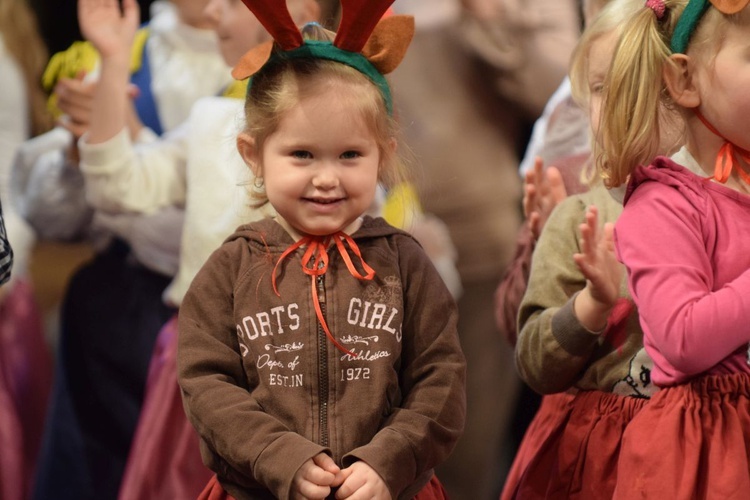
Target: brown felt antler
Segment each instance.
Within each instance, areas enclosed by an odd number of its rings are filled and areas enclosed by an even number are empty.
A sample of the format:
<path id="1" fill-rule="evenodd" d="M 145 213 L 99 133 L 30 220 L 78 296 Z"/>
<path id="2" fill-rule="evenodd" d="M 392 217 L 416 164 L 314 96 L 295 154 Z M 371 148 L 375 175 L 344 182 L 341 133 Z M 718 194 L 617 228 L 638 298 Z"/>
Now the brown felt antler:
<path id="1" fill-rule="evenodd" d="M 352 52 L 358 52 L 362 50 L 377 24 L 395 0 L 341 0 L 342 8 L 342 18 L 333 44 L 338 48 Z"/>
<path id="2" fill-rule="evenodd" d="M 387 74 L 396 69 L 403 59 L 414 34 L 415 28 L 414 18 L 410 16 L 398 15 L 382 19 L 376 26 L 361 51 L 362 55 L 383 75 Z"/>
<path id="3" fill-rule="evenodd" d="M 410 16 L 392 16 L 381 19 L 394 0 L 342 0 L 343 11 L 342 20 L 334 42 L 304 41 L 300 32 L 294 24 L 284 0 L 242 0 L 273 37 L 282 50 L 279 54 L 279 58 L 311 57 L 331 60 L 351 66 L 367 76 L 381 90 L 389 115 L 393 110 L 392 99 L 389 86 L 383 75 L 390 73 L 399 65 L 414 34 L 414 19 Z M 257 73 L 270 60 L 274 58 L 273 42 L 269 41 L 250 50 L 243 56 L 234 68 L 232 74 L 235 79 L 243 80 Z"/>
<path id="4" fill-rule="evenodd" d="M 301 46 L 304 42 L 301 34 L 294 22 L 290 14 L 286 4 L 286 0 L 241 0 L 261 23 L 283 50 L 291 50 Z"/>

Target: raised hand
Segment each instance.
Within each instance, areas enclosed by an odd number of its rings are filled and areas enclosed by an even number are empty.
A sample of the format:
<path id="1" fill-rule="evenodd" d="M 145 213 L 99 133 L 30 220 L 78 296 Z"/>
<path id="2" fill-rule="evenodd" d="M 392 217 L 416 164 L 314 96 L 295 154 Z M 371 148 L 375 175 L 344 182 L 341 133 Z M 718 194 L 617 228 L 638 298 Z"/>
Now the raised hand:
<path id="1" fill-rule="evenodd" d="M 597 331 L 603 329 L 606 325 L 607 316 L 619 297 L 621 283 L 624 271 L 624 267 L 616 258 L 614 251 L 613 230 L 615 226 L 611 223 L 605 224 L 603 231 L 598 229 L 598 209 L 594 206 L 589 206 L 586 212 L 585 222 L 580 225 L 581 236 L 580 241 L 581 252 L 574 254 L 573 258 L 587 281 L 586 286 L 576 299 L 575 306 L 575 311 L 579 320 L 588 330 Z"/>
<path id="2" fill-rule="evenodd" d="M 536 157 L 533 169 L 526 173 L 524 189 L 523 208 L 525 217 L 534 238 L 538 239 L 544 225 L 555 206 L 568 196 L 559 170 L 553 166 L 549 166 L 545 171 L 542 158 Z"/>
<path id="3" fill-rule="evenodd" d="M 82 35 L 95 46 L 103 58 L 118 56 L 129 56 L 135 33 L 138 28 L 140 20 L 140 9 L 136 0 L 122 0 L 122 7 L 119 0 L 78 0 L 78 18 Z"/>
<path id="4" fill-rule="evenodd" d="M 54 92 L 57 97 L 57 106 L 62 111 L 63 115 L 60 120 L 59 124 L 70 131 L 76 139 L 80 138 L 89 128 L 92 109 L 93 95 L 96 88 L 96 83 L 92 81 L 88 81 L 84 80 L 85 72 L 82 71 L 77 74 L 75 78 L 61 78 L 55 86 Z"/>
<path id="5" fill-rule="evenodd" d="M 344 478 L 343 482 L 336 493 L 335 498 L 340 500 L 344 499 L 355 500 L 391 500 L 390 491 L 382 478 L 377 472 L 364 462 L 358 461 L 342 471 Z"/>
<path id="6" fill-rule="evenodd" d="M 303 464 L 294 475 L 292 483 L 292 500 L 324 500 L 331 492 L 331 488 L 341 484 L 342 476 L 341 470 L 335 463 L 330 456 L 324 453 L 320 453 Z"/>

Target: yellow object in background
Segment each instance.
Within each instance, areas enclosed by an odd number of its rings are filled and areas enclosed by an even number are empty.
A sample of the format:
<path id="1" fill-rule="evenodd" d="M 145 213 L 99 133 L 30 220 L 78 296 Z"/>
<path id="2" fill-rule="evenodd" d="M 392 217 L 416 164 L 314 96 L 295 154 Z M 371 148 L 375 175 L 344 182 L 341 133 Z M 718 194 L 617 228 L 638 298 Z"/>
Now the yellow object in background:
<path id="1" fill-rule="evenodd" d="M 388 191 L 382 209 L 382 214 L 384 219 L 390 224 L 398 228 L 403 229 L 408 231 L 413 225 L 417 217 L 422 214 L 422 209 L 416 189 L 409 183 L 401 183 Z"/>
<path id="2" fill-rule="evenodd" d="M 53 92 L 58 81 L 63 78 L 77 78 L 81 73 L 88 74 L 96 68 L 99 60 L 99 56 L 96 50 L 89 42 L 76 41 L 69 48 L 52 56 L 42 76 L 42 86 L 50 95 L 48 102 L 48 106 L 54 117 L 59 117 L 61 113 L 56 104 L 57 99 Z M 148 28 L 140 28 L 136 34 L 131 54 L 130 73 L 135 73 L 141 68 L 145 46 L 149 33 Z"/>

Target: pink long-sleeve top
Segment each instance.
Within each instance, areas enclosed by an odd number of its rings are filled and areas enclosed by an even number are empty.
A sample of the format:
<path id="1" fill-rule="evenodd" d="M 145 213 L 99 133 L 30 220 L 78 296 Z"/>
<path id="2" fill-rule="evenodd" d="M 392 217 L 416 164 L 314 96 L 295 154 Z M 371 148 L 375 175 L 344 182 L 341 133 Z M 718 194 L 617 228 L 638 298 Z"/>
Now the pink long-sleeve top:
<path id="1" fill-rule="evenodd" d="M 654 362 L 652 380 L 659 386 L 676 385 L 702 374 L 750 373 L 748 362 L 748 343 L 750 339 L 750 197 L 720 184 L 707 180 L 692 156 L 684 149 L 670 159 L 659 157 L 650 166 L 637 168 L 631 176 L 623 212 L 615 226 L 615 241 L 618 258 L 627 266 L 630 291 L 639 310 L 644 336 L 644 346 Z"/>

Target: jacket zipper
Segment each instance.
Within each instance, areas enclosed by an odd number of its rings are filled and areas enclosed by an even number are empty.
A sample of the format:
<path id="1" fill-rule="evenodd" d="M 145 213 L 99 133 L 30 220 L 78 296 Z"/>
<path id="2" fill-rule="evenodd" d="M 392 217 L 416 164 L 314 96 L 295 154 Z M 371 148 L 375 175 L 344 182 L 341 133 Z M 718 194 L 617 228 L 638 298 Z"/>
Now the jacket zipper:
<path id="1" fill-rule="evenodd" d="M 318 323 L 317 331 L 318 329 L 319 375 L 319 403 L 320 445 L 327 447 L 329 439 L 328 428 L 328 409 L 329 389 L 328 362 L 327 351 L 328 347 L 327 338 L 321 324 Z M 324 276 L 321 275 L 316 277 L 318 298 L 324 319 L 326 316 L 326 310 L 324 280 Z"/>

